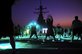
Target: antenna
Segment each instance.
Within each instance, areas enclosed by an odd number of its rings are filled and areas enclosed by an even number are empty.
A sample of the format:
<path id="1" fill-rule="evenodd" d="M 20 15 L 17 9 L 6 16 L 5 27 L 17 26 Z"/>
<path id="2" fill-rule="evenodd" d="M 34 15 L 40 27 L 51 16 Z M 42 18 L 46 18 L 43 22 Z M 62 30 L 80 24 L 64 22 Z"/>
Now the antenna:
<path id="1" fill-rule="evenodd" d="M 40 5 L 42 5 L 42 0 L 40 0 Z"/>

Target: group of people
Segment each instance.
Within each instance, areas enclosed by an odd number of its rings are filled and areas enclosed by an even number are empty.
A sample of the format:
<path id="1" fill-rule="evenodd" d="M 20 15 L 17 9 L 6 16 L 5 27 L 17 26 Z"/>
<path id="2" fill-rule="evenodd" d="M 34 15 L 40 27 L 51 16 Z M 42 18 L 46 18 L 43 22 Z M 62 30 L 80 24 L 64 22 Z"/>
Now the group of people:
<path id="1" fill-rule="evenodd" d="M 15 43 L 13 35 L 14 37 L 14 30 L 13 29 L 14 25 L 11 18 L 12 18 L 11 15 L 11 8 L 15 0 L 8 0 L 10 1 L 6 0 L 5 1 L 4 3 L 4 0 L 2 0 L 3 6 L 1 6 L 1 10 L 2 9 L 0 13 L 2 14 L 0 20 L 0 26 L 1 24 L 0 29 L 0 38 L 3 37 L 9 36 L 10 38 L 10 43 L 12 47 L 12 49 L 16 50 L 15 49 Z M 79 19 L 78 21 L 78 16 L 75 16 L 75 19 L 72 23 L 72 24 L 73 38 L 72 39 L 73 41 L 74 35 L 77 35 L 81 37 L 81 41 L 82 39 L 82 23 Z M 53 19 L 50 15 L 48 19 L 47 17 L 47 24 L 46 25 L 48 29 L 47 32 L 45 40 L 48 36 L 53 36 L 54 40 L 55 40 L 53 28 Z M 38 40 L 38 38 L 36 28 L 34 25 L 31 29 L 30 39 L 32 36 L 33 35 L 35 34 Z M 3 13 L 2 11 L 3 9 Z M 4 19 L 5 19 L 5 20 L 4 21 Z M 4 22 L 5 22 L 5 23 L 4 24 Z"/>
<path id="2" fill-rule="evenodd" d="M 46 38 L 45 39 L 49 36 L 52 36 L 54 39 L 55 40 L 55 35 L 58 34 L 61 36 L 62 35 L 63 36 L 64 33 L 66 33 L 64 36 L 66 36 L 67 33 L 70 33 L 68 35 L 71 35 L 72 36 L 72 41 L 73 41 L 75 35 L 77 35 L 78 36 L 78 39 L 80 37 L 82 41 L 82 21 L 81 21 L 78 19 L 78 16 L 75 16 L 75 20 L 72 21 L 72 25 L 70 29 L 63 29 L 58 23 L 57 27 L 54 28 L 54 26 L 53 26 L 53 18 L 51 16 L 47 18 L 47 21 L 46 22 L 47 22 L 47 25 L 46 25 L 48 29 L 46 34 Z M 32 35 L 36 34 L 35 35 L 38 38 L 38 36 L 37 36 L 37 31 L 36 31 L 36 28 L 34 30 L 32 26 L 32 29 L 31 29 L 31 35 L 30 35 L 30 39 L 32 37 Z M 54 28 L 54 29 L 53 28 Z M 68 31 L 69 30 L 69 31 Z"/>
<path id="3" fill-rule="evenodd" d="M 48 29 L 47 32 L 45 40 L 48 36 L 53 36 L 53 37 L 55 41 L 55 38 L 53 28 L 53 20 L 52 16 L 49 15 L 46 21 L 46 24 L 45 24 Z M 38 39 L 36 26 L 32 26 L 30 32 L 31 30 L 30 37 L 30 38 L 34 35 L 35 35 L 37 39 Z M 41 33 L 42 33 L 42 32 L 41 31 Z"/>

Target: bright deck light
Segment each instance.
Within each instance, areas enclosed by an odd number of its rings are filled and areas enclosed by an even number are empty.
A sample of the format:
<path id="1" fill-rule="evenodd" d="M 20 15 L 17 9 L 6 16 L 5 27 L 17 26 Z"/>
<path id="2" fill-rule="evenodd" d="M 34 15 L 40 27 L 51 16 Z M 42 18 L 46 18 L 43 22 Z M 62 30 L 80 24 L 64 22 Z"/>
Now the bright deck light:
<path id="1" fill-rule="evenodd" d="M 32 26 L 36 26 L 37 29 L 40 29 L 40 25 L 35 21 L 33 21 L 31 22 L 26 26 L 31 28 Z"/>
<path id="2" fill-rule="evenodd" d="M 48 28 L 43 28 L 42 31 L 42 33 L 47 33 Z"/>

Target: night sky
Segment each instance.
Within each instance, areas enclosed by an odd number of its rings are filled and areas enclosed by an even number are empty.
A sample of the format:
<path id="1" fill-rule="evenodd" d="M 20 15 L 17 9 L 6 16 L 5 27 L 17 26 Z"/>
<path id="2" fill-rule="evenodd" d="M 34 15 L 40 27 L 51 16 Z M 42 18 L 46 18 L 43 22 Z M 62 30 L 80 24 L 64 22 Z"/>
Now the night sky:
<path id="1" fill-rule="evenodd" d="M 79 16 L 79 19 L 82 20 L 82 0 L 42 0 L 42 3 L 43 7 L 47 7 L 47 9 L 43 11 L 50 11 L 48 13 L 44 14 L 44 18 L 46 19 L 48 15 L 52 15 L 52 16 L 54 20 L 53 25 L 57 26 L 55 25 L 60 24 L 62 26 L 71 26 L 72 21 L 74 20 L 74 16 L 77 16 L 75 15 Z M 40 6 L 40 0 L 19 0 L 17 1 L 16 1 L 12 7 L 12 17 L 14 24 L 17 24 L 15 25 L 20 24 L 22 26 L 26 25 L 27 24 L 33 20 L 37 20 L 38 16 L 39 15 L 34 13 L 34 12 L 38 12 L 38 10 L 34 10 Z"/>

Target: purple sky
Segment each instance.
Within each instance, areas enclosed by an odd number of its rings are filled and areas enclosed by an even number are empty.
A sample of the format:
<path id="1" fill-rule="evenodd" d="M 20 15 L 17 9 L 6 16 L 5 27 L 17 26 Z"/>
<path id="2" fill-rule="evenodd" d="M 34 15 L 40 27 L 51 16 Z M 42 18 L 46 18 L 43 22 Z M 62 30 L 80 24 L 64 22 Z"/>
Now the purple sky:
<path id="1" fill-rule="evenodd" d="M 79 16 L 79 19 L 82 20 L 82 0 L 42 0 L 42 5 L 45 7 L 47 7 L 47 9 L 43 11 L 50 11 L 48 13 L 44 14 L 45 19 L 46 19 L 48 15 L 52 15 L 52 16 L 54 20 L 53 24 L 55 25 L 59 24 L 63 26 L 70 26 L 72 21 L 73 19 L 74 21 L 74 16 L 77 16 L 75 15 Z M 40 3 L 40 0 L 19 0 L 17 1 L 16 1 L 12 8 L 12 17 L 14 24 L 21 24 L 19 25 L 23 26 L 29 23 L 30 21 L 35 20 L 37 19 L 38 15 L 38 14 L 33 13 L 38 11 L 36 10 L 35 9 L 39 7 Z"/>

